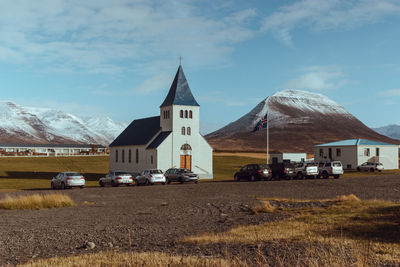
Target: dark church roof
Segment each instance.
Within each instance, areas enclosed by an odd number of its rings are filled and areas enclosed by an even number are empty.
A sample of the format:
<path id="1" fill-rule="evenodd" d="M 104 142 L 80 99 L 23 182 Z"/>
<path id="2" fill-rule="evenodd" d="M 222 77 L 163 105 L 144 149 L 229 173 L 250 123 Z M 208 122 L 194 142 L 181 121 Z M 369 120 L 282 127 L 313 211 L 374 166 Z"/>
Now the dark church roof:
<path id="1" fill-rule="evenodd" d="M 110 145 L 110 147 L 116 146 L 139 145 L 145 145 L 161 130 L 160 123 L 160 115 L 155 117 L 151 117 L 142 119 L 135 120 L 115 139 Z"/>
<path id="2" fill-rule="evenodd" d="M 183 67 L 179 66 L 175 77 L 171 86 L 168 94 L 166 98 L 160 107 L 174 105 L 199 106 L 199 105 L 193 96 L 190 89 L 182 68 Z"/>
<path id="3" fill-rule="evenodd" d="M 164 131 L 166 132 L 161 132 L 152 142 L 147 148 L 148 149 L 154 149 L 158 147 L 166 138 L 170 135 L 171 131 Z"/>

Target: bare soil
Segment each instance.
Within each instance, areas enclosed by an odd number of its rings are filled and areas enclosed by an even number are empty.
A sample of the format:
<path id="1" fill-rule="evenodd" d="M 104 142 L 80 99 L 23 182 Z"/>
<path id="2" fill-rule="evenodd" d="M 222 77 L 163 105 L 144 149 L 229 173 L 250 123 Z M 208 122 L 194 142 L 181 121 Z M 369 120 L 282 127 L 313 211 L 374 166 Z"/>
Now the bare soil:
<path id="1" fill-rule="evenodd" d="M 339 195 L 354 194 L 362 199 L 381 199 L 400 202 L 400 175 L 384 175 L 352 178 L 320 180 L 304 180 L 257 182 L 205 182 L 197 184 L 179 184 L 131 187 L 116 187 L 73 189 L 58 192 L 67 194 L 78 204 L 74 207 L 39 210 L 0 210 L 0 266 L 25 262 L 33 258 L 43 258 L 93 252 L 112 249 L 127 251 L 131 247 L 133 251 L 161 251 L 174 254 L 207 256 L 232 255 L 254 256 L 260 248 L 249 246 L 221 245 L 192 245 L 179 242 L 184 237 L 209 232 L 222 232 L 239 225 L 259 224 L 270 221 L 282 219 L 280 214 L 251 214 L 250 209 L 258 203 L 257 197 L 269 197 L 299 199 L 320 199 L 333 198 Z M 5 193 L 0 191 L 0 199 L 7 194 L 13 195 L 39 193 L 35 191 Z M 273 254 L 276 244 L 265 248 L 264 255 Z M 94 242 L 95 248 L 91 249 L 84 245 L 88 242 Z M 41 190 L 40 194 L 54 192 L 49 190 Z M 129 228 L 131 232 L 131 242 L 129 242 Z"/>

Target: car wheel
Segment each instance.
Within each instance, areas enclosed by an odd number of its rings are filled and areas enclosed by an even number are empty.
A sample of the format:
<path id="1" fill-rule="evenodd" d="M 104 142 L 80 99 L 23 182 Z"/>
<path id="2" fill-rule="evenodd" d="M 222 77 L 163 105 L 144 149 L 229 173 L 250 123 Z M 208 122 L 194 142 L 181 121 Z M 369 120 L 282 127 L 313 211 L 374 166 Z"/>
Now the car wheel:
<path id="1" fill-rule="evenodd" d="M 297 173 L 297 179 L 301 179 L 299 180 L 304 179 L 303 173 L 302 172 L 298 172 L 300 173 Z"/>
<path id="2" fill-rule="evenodd" d="M 145 185 L 150 185 L 150 183 L 148 179 L 146 179 Z"/>
<path id="3" fill-rule="evenodd" d="M 135 180 L 135 186 L 139 186 L 140 185 L 138 181 L 139 180 Z"/>
<path id="4" fill-rule="evenodd" d="M 55 190 L 55 187 L 53 182 L 51 182 L 51 189 L 54 190 Z"/>
<path id="5" fill-rule="evenodd" d="M 126 186 L 129 187 L 131 185 L 128 183 L 126 183 Z"/>
<path id="6" fill-rule="evenodd" d="M 167 183 L 163 182 L 162 185 L 165 185 Z"/>
<path id="7" fill-rule="evenodd" d="M 63 190 L 67 189 L 66 188 L 64 181 L 61 185 L 61 189 Z"/>
<path id="8" fill-rule="evenodd" d="M 84 187 L 85 186 L 80 186 L 80 189 L 83 189 Z"/>
<path id="9" fill-rule="evenodd" d="M 374 172 L 374 168 L 370 168 L 370 171 L 373 172 Z"/>
<path id="10" fill-rule="evenodd" d="M 339 175 L 334 175 L 334 178 L 337 179 L 341 176 Z"/>
<path id="11" fill-rule="evenodd" d="M 198 184 L 198 180 L 197 180 L 193 183 Z"/>
<path id="12" fill-rule="evenodd" d="M 234 178 L 234 180 L 238 182 L 239 181 L 241 180 L 239 179 L 238 175 L 235 175 Z"/>
<path id="13" fill-rule="evenodd" d="M 360 167 L 357 167 L 357 171 L 360 172 L 361 171 Z"/>
<path id="14" fill-rule="evenodd" d="M 182 178 L 180 178 L 179 181 L 182 185 L 184 182 Z"/>
<path id="15" fill-rule="evenodd" d="M 104 187 L 104 185 L 103 181 L 99 181 L 99 183 L 100 187 Z"/>
<path id="16" fill-rule="evenodd" d="M 171 182 L 167 177 L 166 182 L 167 180 L 167 184 L 170 184 Z"/>
<path id="17" fill-rule="evenodd" d="M 329 174 L 327 172 L 323 172 L 322 175 L 323 179 L 328 179 L 329 178 Z"/>
<path id="18" fill-rule="evenodd" d="M 112 180 L 111 184 L 113 187 L 117 187 L 119 185 L 113 181 Z"/>

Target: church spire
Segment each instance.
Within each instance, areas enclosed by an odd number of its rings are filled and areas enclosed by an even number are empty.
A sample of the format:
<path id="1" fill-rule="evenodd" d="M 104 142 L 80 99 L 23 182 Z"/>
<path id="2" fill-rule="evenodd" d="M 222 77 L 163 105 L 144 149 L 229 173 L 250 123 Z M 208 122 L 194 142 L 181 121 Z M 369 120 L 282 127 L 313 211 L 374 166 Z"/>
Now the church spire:
<path id="1" fill-rule="evenodd" d="M 164 101 L 160 107 L 175 105 L 198 106 L 200 106 L 199 105 L 195 99 L 192 94 L 185 76 L 181 65 L 179 65 L 177 72 L 171 86 L 168 94 Z"/>

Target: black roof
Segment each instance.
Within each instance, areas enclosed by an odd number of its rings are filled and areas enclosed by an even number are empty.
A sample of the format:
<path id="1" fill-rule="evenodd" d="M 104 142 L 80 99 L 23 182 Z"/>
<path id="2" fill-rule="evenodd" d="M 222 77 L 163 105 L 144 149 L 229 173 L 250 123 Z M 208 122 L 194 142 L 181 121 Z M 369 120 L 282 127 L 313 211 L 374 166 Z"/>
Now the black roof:
<path id="1" fill-rule="evenodd" d="M 148 149 L 154 149 L 158 147 L 166 138 L 170 135 L 171 131 L 164 131 L 166 132 L 161 132 L 152 142 L 147 148 Z"/>
<path id="2" fill-rule="evenodd" d="M 148 143 L 161 129 L 160 124 L 160 115 L 155 117 L 151 117 L 142 119 L 135 120 L 115 139 L 110 145 L 110 147 L 115 146 L 138 145 L 144 145 Z"/>
<path id="3" fill-rule="evenodd" d="M 197 102 L 194 98 L 192 94 L 185 76 L 182 68 L 180 64 L 168 94 L 166 98 L 160 107 L 174 105 L 198 106 L 200 105 Z"/>

